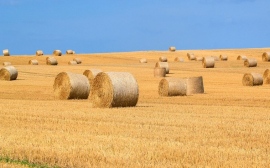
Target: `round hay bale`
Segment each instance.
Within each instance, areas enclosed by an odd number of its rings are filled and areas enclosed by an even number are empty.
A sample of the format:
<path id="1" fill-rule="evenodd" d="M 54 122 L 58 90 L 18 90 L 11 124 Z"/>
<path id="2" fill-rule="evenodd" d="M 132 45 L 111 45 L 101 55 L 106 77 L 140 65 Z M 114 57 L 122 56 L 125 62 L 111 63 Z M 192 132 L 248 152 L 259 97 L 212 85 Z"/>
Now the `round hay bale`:
<path id="1" fill-rule="evenodd" d="M 254 58 L 249 58 L 244 61 L 244 66 L 247 67 L 256 67 L 257 65 L 257 60 Z"/>
<path id="2" fill-rule="evenodd" d="M 184 62 L 184 59 L 180 57 L 177 57 L 173 60 L 176 62 Z"/>
<path id="3" fill-rule="evenodd" d="M 142 60 L 141 58 L 139 62 L 142 63 L 147 63 L 147 59 L 146 58 L 142 58 Z"/>
<path id="4" fill-rule="evenodd" d="M 75 61 L 70 61 L 69 60 L 68 65 L 77 65 L 77 62 Z"/>
<path id="5" fill-rule="evenodd" d="M 179 78 L 165 78 L 161 80 L 159 84 L 158 92 L 160 96 L 185 96 L 186 94 L 186 85 L 184 80 Z"/>
<path id="6" fill-rule="evenodd" d="M 87 77 L 89 81 L 90 87 L 91 88 L 92 87 L 94 80 L 94 79 L 98 73 L 102 72 L 102 70 L 98 69 L 88 69 L 84 71 L 83 75 Z M 92 89 L 89 90 L 91 91 Z"/>
<path id="7" fill-rule="evenodd" d="M 56 56 L 61 56 L 62 54 L 61 50 L 55 50 L 54 52 L 53 50 L 53 55 Z"/>
<path id="8" fill-rule="evenodd" d="M 43 55 L 43 51 L 39 50 L 37 51 L 36 52 L 36 56 L 40 56 Z"/>
<path id="9" fill-rule="evenodd" d="M 75 54 L 75 51 L 73 51 L 73 54 Z"/>
<path id="10" fill-rule="evenodd" d="M 3 66 L 10 66 L 11 64 L 11 62 L 3 62 Z"/>
<path id="11" fill-rule="evenodd" d="M 222 54 L 221 56 L 220 54 L 220 60 L 223 61 L 227 61 L 228 59 L 227 55 Z"/>
<path id="12" fill-rule="evenodd" d="M 0 71 L 0 79 L 3 80 L 8 80 L 8 81 L 12 80 L 16 80 L 18 75 L 18 73 L 15 67 L 11 66 L 9 66 L 2 68 Z"/>
<path id="13" fill-rule="evenodd" d="M 215 59 L 213 60 L 215 61 L 219 61 L 219 57 L 215 56 L 210 56 Z"/>
<path id="14" fill-rule="evenodd" d="M 75 58 L 72 60 L 77 62 L 77 64 L 81 64 L 82 62 L 80 58 Z"/>
<path id="15" fill-rule="evenodd" d="M 213 57 L 204 57 L 202 61 L 203 68 L 214 68 L 215 64 L 215 61 Z"/>
<path id="16" fill-rule="evenodd" d="M 154 70 L 154 77 L 165 77 L 166 75 L 166 68 L 162 67 L 155 67 Z"/>
<path id="17" fill-rule="evenodd" d="M 91 94 L 92 106 L 95 108 L 100 108 L 121 107 L 125 107 L 136 106 L 137 102 L 138 102 L 139 92 L 138 85 L 136 80 L 133 75 L 127 72 L 101 72 L 97 74 L 97 75 L 94 79 L 93 88 L 92 86 Z"/>
<path id="18" fill-rule="evenodd" d="M 56 77 L 54 81 L 54 86 L 53 84 L 55 98 L 58 99 L 64 100 L 71 99 L 87 99 L 89 95 L 90 89 L 90 85 L 88 80 L 86 76 L 80 74 L 76 74 L 67 72 L 60 72 Z"/>
<path id="19" fill-rule="evenodd" d="M 53 57 L 47 57 L 46 60 L 46 64 L 49 65 L 58 65 L 58 64 L 57 60 Z"/>
<path id="20" fill-rule="evenodd" d="M 167 57 L 163 56 L 159 58 L 159 61 L 162 62 L 167 62 Z"/>
<path id="21" fill-rule="evenodd" d="M 202 61 L 203 59 L 203 57 L 196 57 L 195 60 L 198 61 Z"/>
<path id="22" fill-rule="evenodd" d="M 38 65 L 38 61 L 36 60 L 29 60 L 28 64 L 33 65 Z"/>
<path id="23" fill-rule="evenodd" d="M 169 51 L 174 52 L 176 51 L 176 48 L 174 47 L 169 47 Z"/>
<path id="24" fill-rule="evenodd" d="M 67 49 L 66 54 L 73 54 L 73 51 L 72 50 L 68 50 Z"/>
<path id="25" fill-rule="evenodd" d="M 192 53 L 187 53 L 187 56 L 189 60 L 195 60 L 196 58 L 194 54 Z"/>
<path id="26" fill-rule="evenodd" d="M 10 56 L 10 54 L 8 49 L 4 49 L 3 51 L 3 55 L 6 56 Z"/>
<path id="27" fill-rule="evenodd" d="M 264 72 L 263 77 L 263 83 L 266 84 L 270 84 L 270 69 L 266 69 Z"/>
<path id="28" fill-rule="evenodd" d="M 196 77 L 186 78 L 184 80 L 186 85 L 187 91 L 186 93 L 187 95 L 196 94 L 204 93 L 204 89 L 203 80 L 202 76 L 198 76 L 200 77 Z"/>
<path id="29" fill-rule="evenodd" d="M 245 73 L 242 80 L 242 84 L 245 86 L 251 86 L 262 85 L 263 83 L 263 76 L 261 74 L 257 73 Z"/>
<path id="30" fill-rule="evenodd" d="M 247 58 L 247 57 L 243 55 L 239 55 L 237 58 L 237 60 L 246 60 Z"/>
<path id="31" fill-rule="evenodd" d="M 262 60 L 267 62 L 270 61 L 270 52 L 264 52 L 262 56 Z"/>
<path id="32" fill-rule="evenodd" d="M 162 67 L 166 69 L 166 74 L 169 74 L 169 66 L 168 62 L 157 62 L 155 66 L 156 67 Z"/>

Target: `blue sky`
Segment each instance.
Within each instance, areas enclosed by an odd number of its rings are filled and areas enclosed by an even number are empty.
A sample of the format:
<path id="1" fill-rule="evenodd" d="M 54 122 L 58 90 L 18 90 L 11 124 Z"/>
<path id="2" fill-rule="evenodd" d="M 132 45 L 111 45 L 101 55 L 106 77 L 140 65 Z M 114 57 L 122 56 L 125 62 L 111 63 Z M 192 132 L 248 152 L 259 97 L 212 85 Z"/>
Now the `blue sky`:
<path id="1" fill-rule="evenodd" d="M 59 49 L 63 52 L 68 49 L 74 50 L 78 53 L 101 53 L 135 51 L 162 50 L 168 50 L 168 47 L 173 46 L 180 50 L 191 49 L 212 49 L 235 48 L 253 48 L 270 47 L 270 0 L 159 0 L 136 0 L 132 1 L 124 0 L 0 0 L 0 50 L 8 48 L 13 55 L 34 54 L 36 50 L 43 50 L 45 54 L 52 54 L 53 50 Z"/>

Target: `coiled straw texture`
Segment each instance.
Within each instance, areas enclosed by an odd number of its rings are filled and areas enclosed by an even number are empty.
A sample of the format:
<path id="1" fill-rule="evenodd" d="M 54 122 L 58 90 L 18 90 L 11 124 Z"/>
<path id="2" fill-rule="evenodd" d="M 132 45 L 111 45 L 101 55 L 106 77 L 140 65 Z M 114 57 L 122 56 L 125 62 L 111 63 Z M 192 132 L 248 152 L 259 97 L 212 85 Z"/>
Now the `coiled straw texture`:
<path id="1" fill-rule="evenodd" d="M 251 86 L 262 85 L 263 83 L 263 76 L 261 74 L 257 73 L 245 73 L 242 79 L 242 84 L 245 86 Z"/>
<path id="2" fill-rule="evenodd" d="M 202 61 L 203 68 L 214 68 L 215 66 L 215 61 L 213 57 L 204 57 Z"/>
<path id="3" fill-rule="evenodd" d="M 254 58 L 249 58 L 244 61 L 244 66 L 247 67 L 256 67 L 257 65 L 257 60 Z"/>
<path id="4" fill-rule="evenodd" d="M 11 81 L 12 80 L 16 80 L 18 75 L 18 72 L 16 68 L 12 66 L 8 66 L 3 68 L 0 70 L 0 79 L 3 80 Z"/>
<path id="5" fill-rule="evenodd" d="M 196 94 L 204 93 L 203 77 L 201 76 L 197 77 L 186 78 L 184 79 L 186 84 L 187 90 L 187 95 Z"/>

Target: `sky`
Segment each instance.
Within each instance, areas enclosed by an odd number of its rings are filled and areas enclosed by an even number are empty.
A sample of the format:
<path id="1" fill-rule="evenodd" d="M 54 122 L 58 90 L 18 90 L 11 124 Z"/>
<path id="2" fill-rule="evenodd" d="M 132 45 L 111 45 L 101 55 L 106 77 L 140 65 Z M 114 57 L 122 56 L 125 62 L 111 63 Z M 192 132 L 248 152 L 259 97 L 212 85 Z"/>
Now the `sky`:
<path id="1" fill-rule="evenodd" d="M 59 49 L 63 52 L 69 49 L 76 51 L 76 53 L 105 53 L 116 52 L 166 50 L 171 46 L 175 46 L 177 50 L 202 49 L 252 48 L 259 48 L 270 47 L 270 0 L 154 0 L 55 0 L 0 0 L 0 50 L 9 49 L 11 55 L 34 55 L 36 50 L 43 50 L 44 54 L 52 54 L 53 50 Z"/>

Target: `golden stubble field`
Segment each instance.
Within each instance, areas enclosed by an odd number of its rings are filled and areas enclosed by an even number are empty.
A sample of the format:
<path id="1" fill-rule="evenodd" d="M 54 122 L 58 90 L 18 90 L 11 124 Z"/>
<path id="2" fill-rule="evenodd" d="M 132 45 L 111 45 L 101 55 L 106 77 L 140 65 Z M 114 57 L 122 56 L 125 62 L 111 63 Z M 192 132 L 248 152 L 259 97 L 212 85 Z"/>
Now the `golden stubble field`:
<path id="1" fill-rule="evenodd" d="M 261 57 L 263 52 L 270 51 L 270 47 L 262 49 L 203 50 L 189 51 L 185 50 L 173 52 L 165 51 L 155 51 L 101 54 L 77 54 L 73 56 L 64 55 L 57 58 L 59 66 L 51 66 L 45 65 L 46 56 L 22 56 L 0 57 L 0 62 L 9 61 L 17 68 L 19 75 L 16 81 L 0 81 L 0 151 L 2 156 L 8 156 L 13 159 L 20 160 L 27 159 L 30 163 L 45 164 L 49 166 L 70 167 L 218 167 L 270 167 L 270 85 L 247 87 L 242 85 L 242 78 L 244 73 L 251 72 L 263 73 L 266 68 L 270 68 L 270 62 L 262 62 Z M 64 71 L 83 74 L 84 70 L 92 68 L 107 71 L 120 71 L 132 73 L 137 80 L 139 87 L 139 101 L 136 107 L 104 109 L 92 108 L 90 100 L 55 100 L 53 93 L 53 84 L 55 76 L 59 73 Z M 153 68 L 160 56 L 167 56 L 170 67 L 170 73 L 166 77 L 183 77 L 203 76 L 205 93 L 201 94 L 181 97 L 159 97 L 158 92 L 158 85 L 161 78 L 153 78 Z M 201 62 L 189 61 L 186 56 L 187 52 L 192 52 L 197 56 L 203 56 L 227 54 L 229 59 L 227 62 L 217 61 L 214 69 L 206 69 L 202 68 Z M 258 59 L 258 68 L 245 68 L 243 61 L 237 61 L 236 57 L 241 54 Z M 76 57 L 81 58 L 84 63 L 80 65 L 71 66 L 66 63 Z M 29 59 L 38 59 L 39 66 L 27 65 Z M 172 62 L 177 55 L 185 59 L 184 63 Z M 139 63 L 139 58 L 148 58 L 148 64 Z M 7 163 L 0 163 L 3 168 Z"/>

